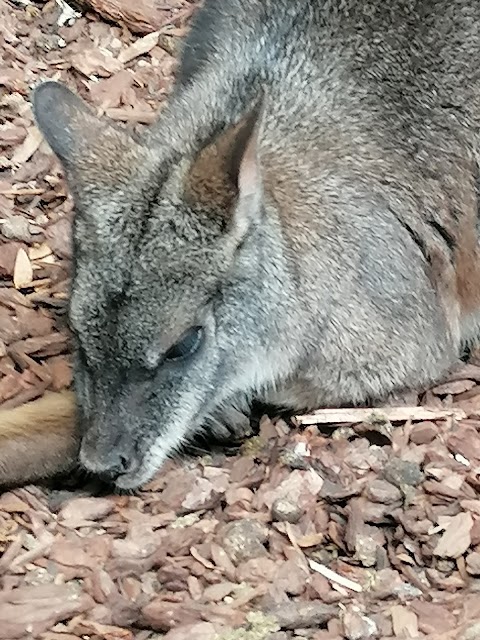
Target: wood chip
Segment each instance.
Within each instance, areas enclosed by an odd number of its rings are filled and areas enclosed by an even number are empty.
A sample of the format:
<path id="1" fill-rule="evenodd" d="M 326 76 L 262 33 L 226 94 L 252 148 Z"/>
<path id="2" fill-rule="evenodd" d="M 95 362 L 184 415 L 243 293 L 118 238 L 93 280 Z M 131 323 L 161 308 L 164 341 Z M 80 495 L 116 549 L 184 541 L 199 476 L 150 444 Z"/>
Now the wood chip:
<path id="1" fill-rule="evenodd" d="M 50 247 L 45 243 L 38 246 L 34 246 L 29 248 L 28 253 L 30 260 L 43 260 L 48 257 L 52 256 L 52 251 Z"/>
<path id="2" fill-rule="evenodd" d="M 14 189 L 9 189 L 0 191 L 0 195 L 4 195 L 12 197 L 21 196 L 30 196 L 43 195 L 46 191 L 45 189 L 37 188 L 16 188 L 18 189 L 12 188 Z"/>
<path id="3" fill-rule="evenodd" d="M 117 59 L 123 64 L 125 64 L 131 61 L 137 57 L 145 54 L 152 50 L 158 43 L 160 32 L 156 31 L 143 36 L 145 37 L 140 38 L 127 48 L 120 52 Z"/>
<path id="4" fill-rule="evenodd" d="M 167 4 L 150 0 L 75 0 L 75 4 L 84 10 L 93 10 L 103 17 L 107 20 L 126 25 L 133 33 L 145 34 L 159 29 L 169 24 L 172 20 L 171 16 L 165 13 L 165 9 L 169 8 Z M 173 19 L 177 23 L 190 15 L 194 7 L 193 2 L 192 5 L 179 12 Z"/>
<path id="5" fill-rule="evenodd" d="M 418 620 L 417 615 L 406 607 L 396 605 L 391 608 L 390 612 L 392 619 L 392 625 L 396 637 L 401 638 L 418 638 Z"/>
<path id="6" fill-rule="evenodd" d="M 311 569 L 319 573 L 329 580 L 339 585 L 351 590 L 359 593 L 363 591 L 363 589 L 361 585 L 349 579 L 344 577 L 325 566 L 313 560 L 309 560 L 309 565 Z"/>
<path id="7" fill-rule="evenodd" d="M 435 395 L 447 395 L 451 394 L 454 395 L 462 393 L 471 389 L 475 386 L 475 382 L 472 380 L 457 380 L 455 381 L 451 381 L 433 388 L 432 391 Z"/>
<path id="8" fill-rule="evenodd" d="M 205 567 L 208 569 L 214 569 L 215 565 L 211 562 L 202 556 L 195 547 L 191 546 L 190 551 L 191 555 L 200 563 Z"/>
<path id="9" fill-rule="evenodd" d="M 300 537 L 296 539 L 296 544 L 301 548 L 306 548 L 313 547 L 317 546 L 321 544 L 324 538 L 324 533 L 314 533 L 316 534 L 311 534 Z"/>
<path id="10" fill-rule="evenodd" d="M 447 409 L 438 409 L 419 406 L 410 407 L 404 406 L 398 407 L 390 407 L 370 409 L 365 409 L 361 408 L 355 409 L 323 409 L 311 414 L 295 416 L 294 420 L 299 425 L 322 424 L 353 424 L 363 422 L 378 422 L 387 421 L 394 422 L 419 421 L 441 419 L 452 417 L 458 420 L 466 418 L 466 413 L 462 410 L 457 408 Z"/>

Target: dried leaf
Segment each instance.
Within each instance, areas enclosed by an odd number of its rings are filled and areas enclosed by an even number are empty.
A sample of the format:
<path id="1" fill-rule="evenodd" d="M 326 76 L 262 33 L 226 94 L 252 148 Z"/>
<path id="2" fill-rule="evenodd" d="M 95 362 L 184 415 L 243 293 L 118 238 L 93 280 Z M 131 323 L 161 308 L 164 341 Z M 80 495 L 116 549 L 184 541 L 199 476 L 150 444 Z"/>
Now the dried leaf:
<path id="1" fill-rule="evenodd" d="M 473 526 L 473 519 L 470 513 L 461 513 L 456 516 L 452 517 L 445 531 L 434 550 L 436 556 L 447 558 L 457 558 L 464 554 L 471 544 L 471 530 Z"/>
<path id="2" fill-rule="evenodd" d="M 15 262 L 13 277 L 14 284 L 17 289 L 25 288 L 32 284 L 33 276 L 33 270 L 32 265 L 25 250 L 21 248 L 18 250 Z"/>

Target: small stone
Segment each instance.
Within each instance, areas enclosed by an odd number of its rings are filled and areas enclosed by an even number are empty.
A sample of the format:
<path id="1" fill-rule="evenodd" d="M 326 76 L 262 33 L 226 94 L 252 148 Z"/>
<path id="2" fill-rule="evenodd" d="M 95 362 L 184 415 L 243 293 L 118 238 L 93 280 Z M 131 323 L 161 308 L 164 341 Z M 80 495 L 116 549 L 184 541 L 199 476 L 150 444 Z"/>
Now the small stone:
<path id="1" fill-rule="evenodd" d="M 205 588 L 203 595 L 204 600 L 208 602 L 218 602 L 222 600 L 229 595 L 235 590 L 236 584 L 229 582 L 223 582 L 211 585 Z"/>
<path id="2" fill-rule="evenodd" d="M 348 440 L 355 437 L 356 433 L 354 429 L 345 425 L 344 425 L 336 429 L 335 430 L 330 437 L 334 440 Z"/>
<path id="3" fill-rule="evenodd" d="M 219 534 L 219 545 L 223 547 L 234 563 L 239 563 L 254 558 L 260 557 L 266 555 L 266 549 L 264 545 L 268 536 L 268 529 L 256 520 L 244 519 L 227 524 Z"/>
<path id="4" fill-rule="evenodd" d="M 391 617 L 387 611 L 376 613 L 371 615 L 372 620 L 374 621 L 377 626 L 380 638 L 385 638 L 393 636 L 393 626 L 392 622 Z"/>
<path id="5" fill-rule="evenodd" d="M 402 499 L 402 495 L 399 489 L 391 483 L 384 480 L 377 479 L 370 483 L 367 488 L 366 493 L 367 497 L 373 502 L 385 504 L 391 504 L 399 501 Z"/>
<path id="6" fill-rule="evenodd" d="M 349 640 L 370 640 L 378 637 L 378 629 L 376 623 L 370 618 L 364 615 L 355 607 L 351 607 L 344 613 L 343 621 L 345 637 Z"/>
<path id="7" fill-rule="evenodd" d="M 383 532 L 377 528 L 368 525 L 364 525 L 363 530 L 357 533 L 354 540 L 355 556 L 355 560 L 359 561 L 364 567 L 372 567 L 376 566 L 378 549 L 384 546 L 385 542 Z"/>
<path id="8" fill-rule="evenodd" d="M 9 239 L 19 240 L 25 242 L 31 241 L 31 234 L 29 228 L 29 222 L 26 217 L 19 215 L 12 215 L 5 220 L 2 225 L 1 228 L 2 235 Z"/>
<path id="9" fill-rule="evenodd" d="M 480 623 L 474 623 L 473 625 L 467 628 L 459 638 L 458 640 L 478 640 L 479 637 L 480 639 Z"/>
<path id="10" fill-rule="evenodd" d="M 338 608 L 332 605 L 328 605 L 317 601 L 305 602 L 307 601 L 293 601 L 280 603 L 271 607 L 266 613 L 274 617 L 282 629 L 293 629 L 318 627 L 324 625 L 330 620 L 338 615 Z"/>
<path id="11" fill-rule="evenodd" d="M 371 586 L 372 591 L 378 599 L 386 599 L 396 597 L 402 601 L 406 601 L 411 599 L 420 597 L 422 593 L 419 589 L 408 583 L 404 582 L 397 571 L 390 569 L 384 569 L 374 573 L 374 579 Z"/>
<path id="12" fill-rule="evenodd" d="M 441 558 L 436 562 L 435 566 L 437 570 L 447 575 L 451 574 L 456 568 L 456 562 L 445 558 Z"/>
<path id="13" fill-rule="evenodd" d="M 418 486 L 423 481 L 424 477 L 419 465 L 417 463 L 403 460 L 397 457 L 393 457 L 386 465 L 384 471 L 384 476 L 386 480 L 397 487 L 401 488 L 405 486 Z"/>
<path id="14" fill-rule="evenodd" d="M 288 522 L 295 525 L 299 520 L 302 514 L 302 511 L 298 505 L 288 499 L 289 498 L 280 497 L 273 502 L 272 509 L 272 520 L 280 522 Z"/>

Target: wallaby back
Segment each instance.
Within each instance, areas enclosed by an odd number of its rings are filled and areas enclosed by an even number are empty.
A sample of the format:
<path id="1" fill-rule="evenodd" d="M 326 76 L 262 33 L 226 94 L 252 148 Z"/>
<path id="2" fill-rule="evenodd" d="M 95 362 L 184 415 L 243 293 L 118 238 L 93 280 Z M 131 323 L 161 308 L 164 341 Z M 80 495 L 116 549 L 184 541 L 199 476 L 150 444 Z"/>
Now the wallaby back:
<path id="1" fill-rule="evenodd" d="M 157 122 L 141 139 L 96 118 L 80 100 L 58 84 L 48 83 L 37 89 L 33 104 L 38 125 L 61 160 L 76 204 L 75 268 L 69 313 L 77 344 L 75 380 L 82 440 L 80 459 L 90 470 L 110 475 L 119 487 L 136 487 L 152 476 L 167 456 L 202 428 L 218 433 L 236 433 L 238 421 L 253 399 L 296 410 L 379 399 L 399 390 L 429 384 L 455 363 L 465 342 L 478 337 L 480 297 L 478 242 L 478 168 L 480 145 L 480 4 L 475 0 L 302 0 L 207 0 L 194 19 L 186 40 L 175 90 Z"/>

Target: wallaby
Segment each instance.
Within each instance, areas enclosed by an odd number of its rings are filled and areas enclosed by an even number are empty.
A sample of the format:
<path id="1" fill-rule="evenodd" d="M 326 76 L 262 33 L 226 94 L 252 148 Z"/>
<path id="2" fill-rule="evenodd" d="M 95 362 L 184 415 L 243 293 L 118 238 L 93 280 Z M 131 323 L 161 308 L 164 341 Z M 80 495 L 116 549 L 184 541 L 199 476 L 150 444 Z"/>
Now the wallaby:
<path id="1" fill-rule="evenodd" d="M 108 478 L 119 488 L 137 488 L 151 478 L 168 456 L 201 429 L 225 439 L 242 433 L 252 400 L 294 411 L 378 400 L 407 388 L 421 388 L 442 377 L 458 360 L 464 346 L 480 334 L 479 175 L 480 137 L 480 1 L 471 0 L 206 0 L 195 16 L 187 36 L 173 93 L 152 128 L 138 136 L 96 117 L 80 99 L 58 83 L 44 82 L 32 95 L 36 122 L 62 163 L 75 201 L 74 267 L 69 316 L 75 339 L 74 395 L 51 396 L 16 410 L 0 413 L 0 480 L 22 483 L 63 469 L 77 458 L 85 468 Z"/>

